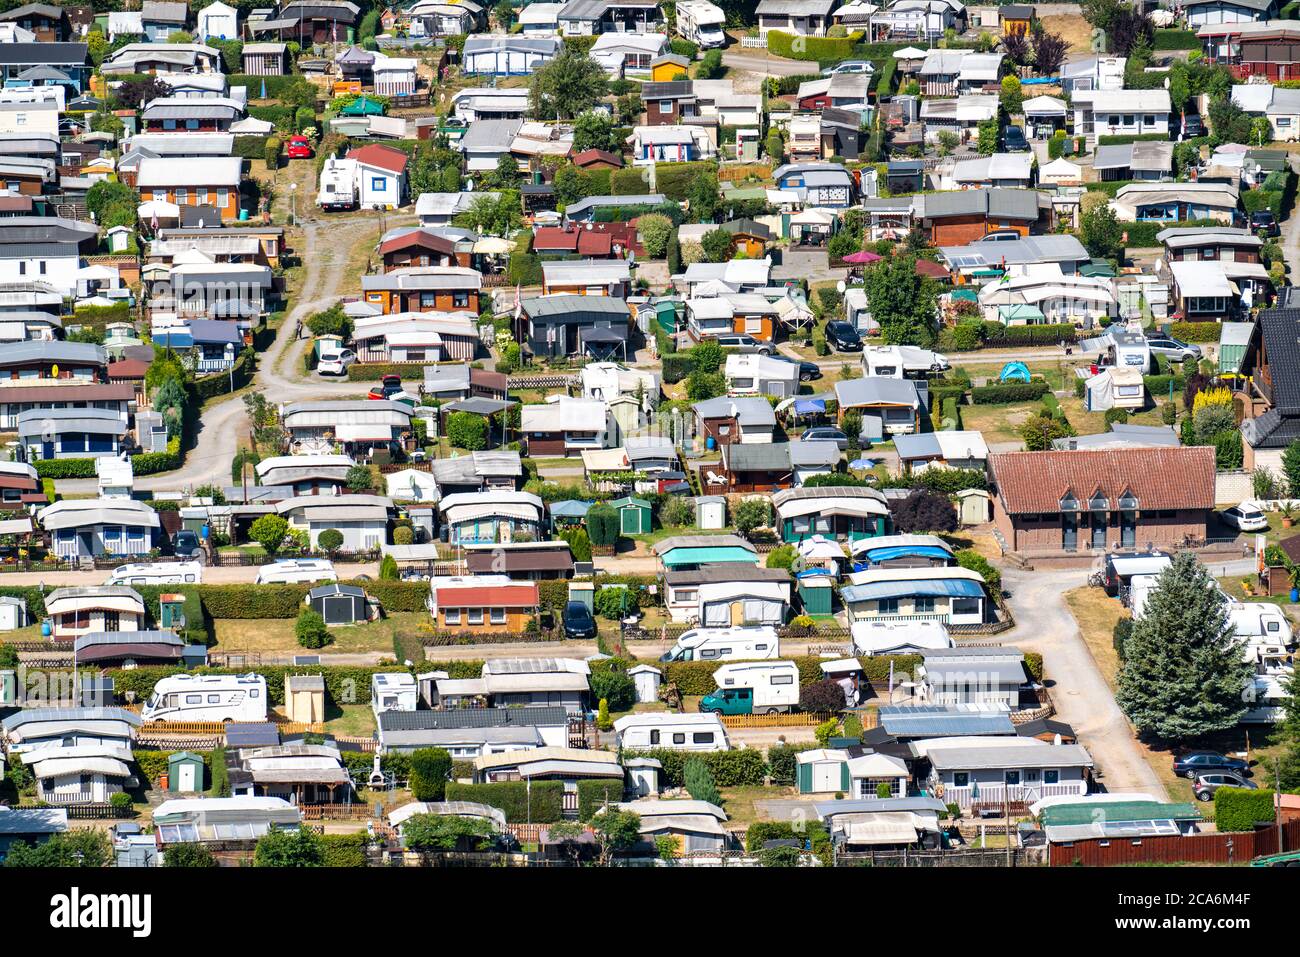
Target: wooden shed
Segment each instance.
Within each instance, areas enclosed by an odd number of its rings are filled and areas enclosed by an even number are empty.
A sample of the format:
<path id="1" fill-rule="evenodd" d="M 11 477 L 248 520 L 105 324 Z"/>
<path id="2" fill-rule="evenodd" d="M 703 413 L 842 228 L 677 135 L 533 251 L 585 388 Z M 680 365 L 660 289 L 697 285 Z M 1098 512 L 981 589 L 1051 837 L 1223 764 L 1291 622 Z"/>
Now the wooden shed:
<path id="1" fill-rule="evenodd" d="M 619 513 L 619 530 L 621 535 L 629 535 L 646 534 L 652 532 L 652 507 L 650 502 L 632 497 L 626 497 L 614 501 L 609 504 Z"/>
<path id="2" fill-rule="evenodd" d="M 289 721 L 307 724 L 316 724 L 324 721 L 325 686 L 323 677 L 319 675 L 291 675 L 285 677 L 285 713 Z"/>

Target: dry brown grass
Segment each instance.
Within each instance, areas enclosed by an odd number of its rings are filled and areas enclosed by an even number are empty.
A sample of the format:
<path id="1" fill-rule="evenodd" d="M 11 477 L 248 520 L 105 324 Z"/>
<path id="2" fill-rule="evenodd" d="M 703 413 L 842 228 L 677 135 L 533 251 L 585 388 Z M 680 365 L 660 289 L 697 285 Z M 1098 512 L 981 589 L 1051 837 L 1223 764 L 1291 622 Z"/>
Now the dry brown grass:
<path id="1" fill-rule="evenodd" d="M 1092 27 L 1080 14 L 1054 14 L 1042 16 L 1040 20 L 1045 31 L 1059 35 L 1068 42 L 1072 51 L 1092 51 Z"/>
<path id="2" fill-rule="evenodd" d="M 1119 601 L 1110 597 L 1100 588 L 1084 586 L 1066 592 L 1064 597 L 1077 623 L 1084 641 L 1109 687 L 1114 691 L 1120 663 L 1113 644 L 1114 627 L 1120 619 L 1128 617 L 1127 611 Z"/>

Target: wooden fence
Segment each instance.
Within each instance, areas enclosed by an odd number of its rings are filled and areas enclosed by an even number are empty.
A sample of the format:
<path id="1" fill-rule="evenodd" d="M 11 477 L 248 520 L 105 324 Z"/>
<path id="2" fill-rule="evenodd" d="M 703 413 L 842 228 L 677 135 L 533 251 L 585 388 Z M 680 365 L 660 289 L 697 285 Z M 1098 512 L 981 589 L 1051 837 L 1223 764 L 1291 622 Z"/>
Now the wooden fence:
<path id="1" fill-rule="evenodd" d="M 1051 866 L 1126 866 L 1144 863 L 1199 863 L 1224 865 L 1245 862 L 1257 857 L 1293 850 L 1300 846 L 1300 821 L 1291 821 L 1282 825 L 1281 848 L 1277 825 L 1260 826 L 1256 831 L 1168 836 L 1151 836 L 1139 838 L 1116 837 L 1108 840 L 1096 839 L 1049 845 L 1048 860 Z"/>
<path id="2" fill-rule="evenodd" d="M 143 723 L 140 729 L 141 734 L 168 735 L 224 735 L 229 728 L 240 726 L 235 722 L 176 722 L 154 721 Z M 324 725 L 319 723 L 281 722 L 276 725 L 278 731 L 283 735 L 292 735 L 324 732 Z"/>
<path id="3" fill-rule="evenodd" d="M 368 805 L 361 803 L 352 804 L 334 804 L 298 805 L 304 821 L 343 820 L 367 820 L 371 815 L 371 811 Z"/>
<path id="4" fill-rule="evenodd" d="M 809 712 L 792 712 L 790 713 L 738 715 L 720 715 L 721 720 L 725 727 L 732 728 L 809 727 L 814 727 L 826 720 L 828 716 Z"/>

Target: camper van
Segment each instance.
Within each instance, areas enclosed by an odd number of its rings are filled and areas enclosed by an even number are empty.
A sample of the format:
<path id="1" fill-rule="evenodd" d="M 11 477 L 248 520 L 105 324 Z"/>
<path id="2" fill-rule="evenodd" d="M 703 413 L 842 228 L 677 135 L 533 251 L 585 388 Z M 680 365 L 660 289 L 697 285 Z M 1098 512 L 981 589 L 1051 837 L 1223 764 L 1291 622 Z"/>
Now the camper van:
<path id="1" fill-rule="evenodd" d="M 726 18 L 722 9 L 707 0 L 681 0 L 676 6 L 676 31 L 685 39 L 695 43 L 702 49 L 720 48 L 726 45 L 726 36 L 723 30 Z"/>
<path id="2" fill-rule="evenodd" d="M 798 666 L 792 661 L 771 661 L 767 662 L 747 662 L 727 664 L 715 671 L 713 677 L 718 689 L 701 699 L 699 711 L 726 715 L 749 714 L 770 714 L 787 712 L 797 707 L 800 687 Z"/>
<path id="3" fill-rule="evenodd" d="M 255 673 L 243 675 L 175 675 L 160 679 L 141 711 L 142 721 L 189 722 L 258 722 L 267 720 L 267 685 L 264 677 Z"/>
<path id="4" fill-rule="evenodd" d="M 184 562 L 158 563 L 134 563 L 122 565 L 114 568 L 104 585 L 161 585 L 202 584 L 202 567 L 199 562 Z"/>
<path id="5" fill-rule="evenodd" d="M 724 751 L 730 749 L 725 729 L 718 714 L 653 712 L 624 715 L 615 721 L 616 747 L 620 750 L 668 749 L 694 751 Z"/>
<path id="6" fill-rule="evenodd" d="M 1095 567 L 1108 594 L 1126 598 L 1135 576 L 1157 576 L 1172 563 L 1171 557 L 1162 551 L 1138 554 L 1108 554 L 1098 559 Z"/>
<path id="7" fill-rule="evenodd" d="M 276 561 L 260 568 L 255 584 L 274 584 L 328 582 L 338 582 L 338 577 L 331 562 L 323 559 L 291 559 Z"/>
<path id="8" fill-rule="evenodd" d="M 1275 724 L 1285 716 L 1285 703 L 1288 697 L 1285 685 L 1288 675 L 1259 674 L 1251 676 L 1243 693 L 1243 701 L 1247 706 L 1247 712 L 1239 719 L 1239 724 Z"/>
<path id="9" fill-rule="evenodd" d="M 700 628 L 683 632 L 674 647 L 659 658 L 662 662 L 675 661 L 714 660 L 718 661 L 761 660 L 775 659 L 779 656 L 779 639 L 774 628 L 767 626 L 752 627 Z"/>
<path id="10" fill-rule="evenodd" d="M 1227 610 L 1236 636 L 1254 644 L 1280 645 L 1286 648 L 1294 647 L 1293 635 L 1289 621 L 1280 606 L 1269 603 L 1255 602 L 1234 602 L 1229 603 Z"/>

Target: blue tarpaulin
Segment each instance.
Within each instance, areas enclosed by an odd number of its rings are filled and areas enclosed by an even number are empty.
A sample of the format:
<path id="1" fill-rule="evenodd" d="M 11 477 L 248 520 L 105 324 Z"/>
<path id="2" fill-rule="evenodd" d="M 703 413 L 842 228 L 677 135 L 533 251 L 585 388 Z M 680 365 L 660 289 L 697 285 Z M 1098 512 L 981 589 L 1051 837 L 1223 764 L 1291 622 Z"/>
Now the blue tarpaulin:
<path id="1" fill-rule="evenodd" d="M 863 549 L 861 553 L 871 562 L 876 563 L 911 556 L 918 556 L 936 558 L 946 561 L 951 559 L 951 553 L 939 546 L 932 546 L 910 545 L 912 546 L 891 546 L 874 549 Z"/>
<path id="2" fill-rule="evenodd" d="M 968 579 L 925 579 L 904 581 L 885 581 L 851 585 L 841 589 L 842 599 L 846 602 L 870 601 L 906 597 L 963 597 L 980 598 L 985 596 L 984 586 L 979 582 Z"/>

